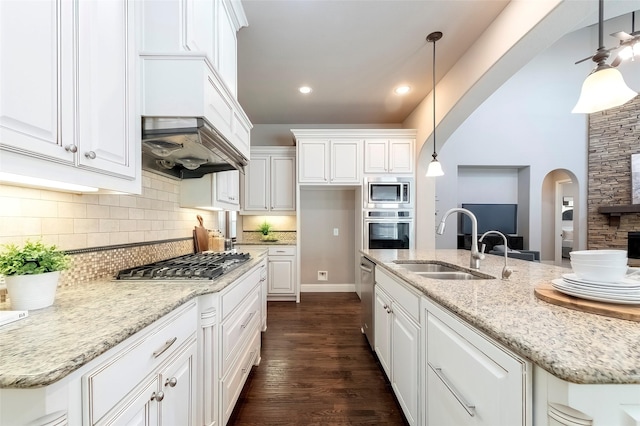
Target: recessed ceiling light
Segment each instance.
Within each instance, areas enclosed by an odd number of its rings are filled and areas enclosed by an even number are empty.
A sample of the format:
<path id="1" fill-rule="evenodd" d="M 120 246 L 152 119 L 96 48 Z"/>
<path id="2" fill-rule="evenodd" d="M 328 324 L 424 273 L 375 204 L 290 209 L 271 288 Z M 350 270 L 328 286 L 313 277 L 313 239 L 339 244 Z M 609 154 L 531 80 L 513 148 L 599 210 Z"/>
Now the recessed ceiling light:
<path id="1" fill-rule="evenodd" d="M 302 86 L 298 89 L 300 93 L 307 94 L 312 92 L 312 88 L 308 86 Z"/>
<path id="2" fill-rule="evenodd" d="M 402 85 L 404 86 L 400 86 L 394 89 L 394 92 L 398 95 L 403 95 L 407 93 L 411 90 L 411 87 L 406 85 Z"/>

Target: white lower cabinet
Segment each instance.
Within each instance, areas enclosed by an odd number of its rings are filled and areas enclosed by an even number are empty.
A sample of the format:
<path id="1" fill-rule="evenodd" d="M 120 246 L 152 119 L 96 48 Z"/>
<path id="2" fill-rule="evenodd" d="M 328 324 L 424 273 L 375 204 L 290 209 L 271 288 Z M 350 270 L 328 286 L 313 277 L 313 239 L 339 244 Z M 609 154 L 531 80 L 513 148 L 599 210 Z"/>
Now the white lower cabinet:
<path id="1" fill-rule="evenodd" d="M 530 363 L 500 346 L 427 299 L 423 298 L 422 318 L 425 338 L 425 416 L 426 424 L 430 426 L 453 425 L 482 425 L 499 426 L 532 425 L 531 394 L 531 367 Z"/>
<path id="2" fill-rule="evenodd" d="M 375 351 L 386 374 L 389 379 L 393 390 L 407 420 L 410 425 L 419 425 L 419 416 L 420 352 L 419 295 L 410 290 L 379 268 L 376 273 L 374 320 L 375 326 Z"/>
<path id="3" fill-rule="evenodd" d="M 84 423 L 91 425 L 151 425 L 170 424 L 195 425 L 195 373 L 196 347 L 196 302 L 192 301 L 142 332 L 140 336 L 133 339 L 122 349 L 105 360 L 96 368 L 84 375 L 81 380 L 83 392 L 84 405 L 86 409 Z"/>
<path id="4" fill-rule="evenodd" d="M 267 296 L 269 300 L 298 300 L 299 294 L 296 282 L 296 246 L 278 246 L 276 247 L 269 247 L 268 252 L 268 289 Z"/>

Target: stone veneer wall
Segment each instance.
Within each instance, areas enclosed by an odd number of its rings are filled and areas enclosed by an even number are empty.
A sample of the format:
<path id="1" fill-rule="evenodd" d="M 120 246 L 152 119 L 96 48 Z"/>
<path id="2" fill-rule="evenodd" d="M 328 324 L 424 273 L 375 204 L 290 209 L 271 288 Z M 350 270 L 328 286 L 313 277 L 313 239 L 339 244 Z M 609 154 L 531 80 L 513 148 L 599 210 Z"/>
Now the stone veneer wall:
<path id="1" fill-rule="evenodd" d="M 598 206 L 628 205 L 632 204 L 631 187 L 631 155 L 640 153 L 640 95 L 633 100 L 620 107 L 589 115 L 588 187 L 588 198 L 587 202 L 588 214 L 587 220 L 588 224 L 587 249 L 602 249 L 606 248 L 627 249 L 627 232 L 640 230 L 640 214 L 622 214 L 619 227 L 613 227 L 608 225 L 608 216 L 598 213 Z"/>

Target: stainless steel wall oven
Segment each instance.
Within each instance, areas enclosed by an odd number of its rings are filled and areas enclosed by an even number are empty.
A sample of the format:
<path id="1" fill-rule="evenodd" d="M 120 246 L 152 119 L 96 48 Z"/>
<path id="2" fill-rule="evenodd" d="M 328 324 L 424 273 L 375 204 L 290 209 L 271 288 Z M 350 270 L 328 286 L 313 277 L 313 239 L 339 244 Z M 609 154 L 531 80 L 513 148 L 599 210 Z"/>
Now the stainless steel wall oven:
<path id="1" fill-rule="evenodd" d="M 412 210 L 364 210 L 363 248 L 368 249 L 410 249 L 415 248 L 414 235 L 414 219 Z"/>

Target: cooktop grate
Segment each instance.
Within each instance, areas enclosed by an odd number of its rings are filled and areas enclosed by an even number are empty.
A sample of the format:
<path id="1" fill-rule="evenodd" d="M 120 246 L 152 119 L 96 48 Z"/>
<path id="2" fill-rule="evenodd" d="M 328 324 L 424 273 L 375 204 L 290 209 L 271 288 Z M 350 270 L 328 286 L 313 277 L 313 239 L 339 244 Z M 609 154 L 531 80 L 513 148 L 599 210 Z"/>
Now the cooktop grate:
<path id="1" fill-rule="evenodd" d="M 196 253 L 177 257 L 149 264 L 126 269 L 118 272 L 116 279 L 122 280 L 212 280 L 234 269 L 252 258 L 249 253 Z"/>

